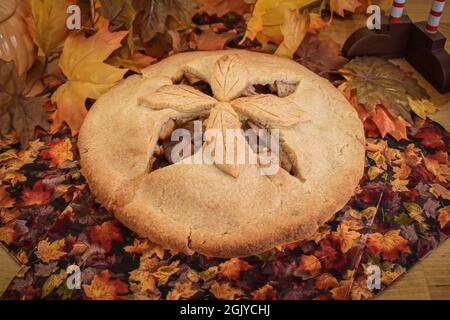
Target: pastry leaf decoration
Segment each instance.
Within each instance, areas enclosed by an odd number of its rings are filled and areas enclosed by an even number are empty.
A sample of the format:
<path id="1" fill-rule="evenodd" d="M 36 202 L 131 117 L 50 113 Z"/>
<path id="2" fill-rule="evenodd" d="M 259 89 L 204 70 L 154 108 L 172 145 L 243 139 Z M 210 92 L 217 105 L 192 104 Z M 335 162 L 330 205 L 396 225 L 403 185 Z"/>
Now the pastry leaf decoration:
<path id="1" fill-rule="evenodd" d="M 283 98 L 273 95 L 255 95 L 248 97 L 238 98 L 248 86 L 248 68 L 236 54 L 222 56 L 218 59 L 213 69 L 210 84 L 214 97 L 209 96 L 188 85 L 167 85 L 162 87 L 154 92 L 139 98 L 139 104 L 155 110 L 172 109 L 182 113 L 203 113 L 210 110 L 210 114 L 207 123 L 207 129 L 219 129 L 223 135 L 220 142 L 214 137 L 204 144 L 204 148 L 215 150 L 220 143 L 225 155 L 234 154 L 233 165 L 228 161 L 216 161 L 225 159 L 217 159 L 218 155 L 212 154 L 213 161 L 220 170 L 236 178 L 239 174 L 236 148 L 232 154 L 226 151 L 231 146 L 237 148 L 240 137 L 245 140 L 243 135 L 234 136 L 234 141 L 227 141 L 226 129 L 237 129 L 241 128 L 240 116 L 268 128 L 288 127 L 308 119 L 307 114 L 301 110 L 295 103 L 288 98 Z"/>
<path id="2" fill-rule="evenodd" d="M 216 160 L 216 166 L 224 172 L 229 174 L 234 177 L 237 178 L 239 174 L 239 168 L 237 160 L 237 154 L 238 138 L 235 134 L 227 136 L 227 129 L 241 129 L 240 121 L 238 115 L 229 103 L 218 103 L 211 111 L 210 115 L 207 122 L 207 130 L 212 129 L 216 129 L 220 130 L 220 142 L 217 136 L 213 136 L 210 141 L 205 142 L 206 146 L 210 146 L 213 153 L 213 159 Z M 224 158 L 228 154 L 233 155 L 233 164 L 232 164 Z M 223 150 L 222 154 L 215 154 L 213 150 Z M 231 146 L 234 148 L 233 152 L 229 152 L 228 148 Z M 235 141 L 228 141 L 228 138 L 231 138 Z"/>
<path id="3" fill-rule="evenodd" d="M 265 127 L 285 127 L 294 125 L 303 120 L 307 120 L 306 113 L 300 109 L 295 103 L 287 99 L 280 98 L 273 95 L 257 95 L 257 96 L 241 98 L 234 100 L 232 104 L 236 111 L 240 114 L 255 121 L 256 122 Z"/>
<path id="4" fill-rule="evenodd" d="M 244 62 L 236 55 L 225 55 L 217 61 L 214 67 L 211 79 L 210 84 L 215 97 L 220 101 L 228 102 L 238 97 L 246 88 L 248 84 L 248 69 Z"/>
<path id="5" fill-rule="evenodd" d="M 217 102 L 217 100 L 187 85 L 167 85 L 162 87 L 155 92 L 139 98 L 139 104 L 144 105 L 154 110 L 160 110 L 170 108 L 185 113 L 203 112 L 213 107 Z"/>

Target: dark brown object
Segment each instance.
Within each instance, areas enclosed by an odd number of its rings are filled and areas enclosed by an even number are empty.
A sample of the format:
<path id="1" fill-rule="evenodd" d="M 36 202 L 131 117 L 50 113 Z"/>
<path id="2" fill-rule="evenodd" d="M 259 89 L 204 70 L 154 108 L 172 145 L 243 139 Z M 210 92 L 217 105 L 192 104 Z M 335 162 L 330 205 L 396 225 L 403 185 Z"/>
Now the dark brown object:
<path id="1" fill-rule="evenodd" d="M 388 17 L 382 17 L 381 30 L 370 30 L 365 27 L 354 32 L 347 40 L 343 47 L 343 55 L 349 58 L 353 58 L 357 56 L 374 55 L 386 58 L 404 58 L 428 81 L 441 93 L 445 93 L 450 91 L 450 55 L 445 49 L 446 38 L 442 33 L 438 32 L 434 34 L 428 33 L 425 28 L 427 22 L 412 23 L 408 16 L 404 15 L 399 23 L 390 23 Z"/>

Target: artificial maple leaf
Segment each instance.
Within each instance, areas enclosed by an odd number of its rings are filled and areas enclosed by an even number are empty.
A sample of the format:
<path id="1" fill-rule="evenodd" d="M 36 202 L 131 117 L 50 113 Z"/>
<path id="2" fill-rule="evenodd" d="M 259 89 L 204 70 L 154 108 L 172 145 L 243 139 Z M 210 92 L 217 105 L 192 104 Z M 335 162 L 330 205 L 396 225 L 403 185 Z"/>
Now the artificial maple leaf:
<path id="1" fill-rule="evenodd" d="M 219 265 L 219 277 L 224 278 L 226 278 L 230 280 L 235 281 L 239 280 L 240 278 L 241 271 L 246 271 L 251 268 L 251 265 L 247 262 L 238 258 L 233 258 Z"/>
<path id="2" fill-rule="evenodd" d="M 106 252 L 109 252 L 113 241 L 123 241 L 123 236 L 121 231 L 118 227 L 118 223 L 114 220 L 104 222 L 100 225 L 93 226 L 88 228 L 88 232 L 90 239 L 92 243 L 98 243 L 104 248 Z"/>
<path id="3" fill-rule="evenodd" d="M 331 237 L 335 240 L 339 241 L 340 243 L 340 248 L 343 253 L 347 253 L 353 246 L 353 241 L 361 237 L 361 233 L 351 230 L 350 230 L 349 226 L 344 224 L 340 224 L 342 225 L 339 225 L 336 231 L 331 233 Z"/>
<path id="4" fill-rule="evenodd" d="M 362 4 L 357 0 L 330 0 L 330 9 L 333 13 L 334 12 L 343 17 L 345 15 L 345 11 L 353 12 Z"/>
<path id="5" fill-rule="evenodd" d="M 32 17 L 32 21 L 29 21 L 29 27 L 35 42 L 39 48 L 40 54 L 48 56 L 61 44 L 68 34 L 69 32 L 66 26 L 67 15 L 66 11 L 71 2 L 64 0 L 31 0 Z"/>
<path id="6" fill-rule="evenodd" d="M 177 281 L 172 289 L 167 296 L 167 300 L 179 300 L 180 298 L 189 299 L 196 294 L 198 290 L 194 288 L 192 282 L 188 281 L 181 282 Z"/>
<path id="7" fill-rule="evenodd" d="M 273 285 L 267 284 L 262 287 L 256 290 L 252 293 L 252 300 L 275 300 L 276 298 L 276 292 L 272 286 Z"/>
<path id="8" fill-rule="evenodd" d="M 148 249 L 149 249 L 150 245 L 150 243 L 148 239 L 143 240 L 135 239 L 133 245 L 131 245 L 124 247 L 124 251 L 133 254 L 137 253 L 141 254 Z"/>
<path id="9" fill-rule="evenodd" d="M 40 181 L 35 182 L 32 188 L 25 187 L 22 192 L 20 197 L 22 201 L 17 205 L 21 206 L 25 206 L 40 205 L 47 204 L 53 192 L 47 188 L 44 184 L 42 180 L 38 180 Z"/>
<path id="10" fill-rule="evenodd" d="M 400 234 L 400 230 L 391 230 L 384 234 L 376 233 L 369 234 L 367 241 L 367 246 L 369 253 L 373 255 L 377 254 L 382 253 L 385 260 L 391 261 L 395 261 L 398 257 L 398 252 L 406 253 L 410 253 L 409 245 L 407 240 L 403 238 Z"/>
<path id="11" fill-rule="evenodd" d="M 73 159 L 72 144 L 69 138 L 65 139 L 57 138 L 52 140 L 47 146 L 47 149 L 41 152 L 41 156 L 46 159 L 50 159 L 50 167 L 57 167 L 66 161 L 72 161 Z"/>
<path id="12" fill-rule="evenodd" d="M 166 22 L 170 16 L 171 17 L 181 24 L 189 25 L 197 8 L 197 4 L 191 0 L 170 0 L 160 1 L 153 0 L 149 1 L 135 1 L 135 9 L 138 13 L 134 23 L 134 28 L 139 35 L 143 43 L 150 41 L 158 33 L 164 33 L 166 30 Z"/>
<path id="13" fill-rule="evenodd" d="M 65 42 L 63 52 L 60 59 L 59 65 L 64 74 L 69 80 L 59 87 L 52 96 L 52 102 L 57 104 L 57 109 L 54 115 L 52 125 L 55 132 L 63 122 L 67 123 L 71 129 L 73 136 L 77 134 L 87 112 L 85 105 L 86 98 L 97 99 L 111 88 L 115 84 L 122 79 L 127 70 L 114 67 L 103 62 L 107 59 L 113 51 L 121 47 L 121 41 L 128 32 L 124 31 L 111 33 L 105 26 L 92 36 L 86 39 L 82 33 L 67 38 Z"/>
<path id="14" fill-rule="evenodd" d="M 163 266 L 157 269 L 157 271 L 152 274 L 157 280 L 158 278 L 158 285 L 162 285 L 166 284 L 171 276 L 179 271 L 179 263 L 180 261 L 176 260 L 178 261 L 173 261 L 170 265 L 166 266 Z"/>
<path id="15" fill-rule="evenodd" d="M 196 0 L 200 5 L 199 11 L 205 12 L 209 15 L 217 15 L 219 18 L 230 12 L 233 12 L 242 15 L 246 13 L 250 10 L 250 5 L 243 0 Z"/>
<path id="16" fill-rule="evenodd" d="M 0 59 L 0 137 L 14 129 L 20 138 L 21 145 L 24 149 L 28 148 L 29 142 L 34 136 L 35 127 L 39 126 L 46 130 L 49 126 L 47 114 L 42 107 L 46 97 L 26 97 L 22 95 L 25 89 L 25 75 L 19 76 L 13 62 L 6 62 Z"/>
<path id="17" fill-rule="evenodd" d="M 344 280 L 340 282 L 339 286 L 336 287 L 330 290 L 333 299 L 338 300 L 344 300 L 348 299 L 348 295 L 349 295 L 351 290 L 352 282 L 351 280 Z"/>
<path id="18" fill-rule="evenodd" d="M 85 284 L 83 286 L 84 294 L 89 298 L 95 300 L 114 300 L 121 299 L 121 295 L 128 293 L 128 285 L 125 283 L 117 279 L 113 280 L 110 279 L 110 275 L 108 270 L 104 270 L 99 274 L 95 275 L 93 279 L 89 285 Z"/>
<path id="19" fill-rule="evenodd" d="M 0 185 L 0 208 L 9 208 L 13 207 L 15 203 L 15 199 L 11 197 L 11 195 L 5 190 L 9 187 L 5 185 Z"/>
<path id="20" fill-rule="evenodd" d="M 315 278 L 315 287 L 320 290 L 327 290 L 331 288 L 337 287 L 339 284 L 338 280 L 332 275 L 328 273 L 324 273 Z"/>
<path id="21" fill-rule="evenodd" d="M 228 300 L 232 300 L 236 298 L 236 296 L 240 296 L 243 295 L 243 291 L 237 288 L 233 288 L 229 283 L 220 283 L 216 281 L 214 281 L 210 288 L 210 292 L 218 299 Z"/>
<path id="22" fill-rule="evenodd" d="M 284 15 L 285 15 L 283 24 L 280 26 L 281 32 L 283 36 L 283 40 L 277 49 L 274 54 L 283 57 L 292 58 L 294 54 L 301 44 L 305 37 L 310 24 L 310 18 L 309 14 L 305 9 L 301 15 L 297 9 L 288 8 L 284 11 Z"/>
<path id="23" fill-rule="evenodd" d="M 10 245 L 14 240 L 14 236 L 16 232 L 15 232 L 13 223 L 9 223 L 1 227 L 0 228 L 0 241 L 5 243 L 6 245 Z"/>
<path id="24" fill-rule="evenodd" d="M 438 212 L 439 214 L 438 219 L 441 229 L 444 229 L 446 225 L 450 222 L 450 206 L 446 206 L 446 207 L 439 209 Z"/>
<path id="25" fill-rule="evenodd" d="M 280 27 L 285 23 L 286 16 L 285 12 L 289 10 L 298 10 L 307 6 L 316 0 L 259 0 L 255 4 L 251 19 L 247 22 L 247 29 L 243 41 L 247 38 L 251 40 L 257 39 L 262 45 L 264 49 L 267 47 L 269 41 L 279 45 L 283 40 L 283 35 Z"/>
<path id="26" fill-rule="evenodd" d="M 320 74 L 332 70 L 340 69 L 347 61 L 340 53 L 340 45 L 330 38 L 324 39 L 320 39 L 318 34 L 314 34 L 308 33 L 295 54 L 294 60 L 298 62 L 314 72 Z"/>
<path id="27" fill-rule="evenodd" d="M 312 255 L 302 255 L 300 259 L 300 264 L 299 262 L 298 270 L 302 273 L 307 273 L 311 275 L 315 275 L 319 272 L 321 268 L 321 264 L 319 260 L 319 259 Z"/>
<path id="28" fill-rule="evenodd" d="M 66 271 L 62 270 L 60 272 L 56 274 L 52 274 L 51 276 L 47 278 L 42 287 L 41 296 L 41 298 L 44 298 L 51 294 L 56 288 L 60 286 L 67 277 L 67 275 Z"/>
<path id="29" fill-rule="evenodd" d="M 65 248 L 65 240 L 63 239 L 55 241 L 51 243 L 46 239 L 39 242 L 36 249 L 36 255 L 39 259 L 45 263 L 49 263 L 50 261 L 57 260 L 66 255 L 67 253 L 61 250 Z"/>
<path id="30" fill-rule="evenodd" d="M 447 188 L 446 188 L 439 184 L 431 184 L 430 187 L 430 192 L 438 198 L 440 197 L 441 198 L 446 200 L 450 200 L 450 190 Z"/>

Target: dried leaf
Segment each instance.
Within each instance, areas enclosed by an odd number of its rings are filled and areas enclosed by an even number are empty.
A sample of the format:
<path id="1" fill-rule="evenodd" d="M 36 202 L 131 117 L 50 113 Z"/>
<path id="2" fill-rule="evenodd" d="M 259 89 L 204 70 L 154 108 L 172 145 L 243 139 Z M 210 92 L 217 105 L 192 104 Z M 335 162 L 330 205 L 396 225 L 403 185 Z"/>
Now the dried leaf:
<path id="1" fill-rule="evenodd" d="M 125 69 L 120 69 L 104 63 L 104 62 L 113 51 L 121 47 L 121 41 L 127 33 L 126 31 L 112 33 L 105 27 L 89 38 L 85 38 L 81 33 L 70 37 L 66 39 L 63 51 L 59 64 L 61 69 L 69 81 L 60 86 L 52 96 L 52 102 L 57 104 L 57 109 L 54 115 L 53 129 L 57 130 L 63 122 L 67 123 L 71 129 L 73 136 L 77 134 L 87 112 L 85 105 L 86 98 L 97 99 L 105 93 L 115 84 L 122 79 L 127 70 Z"/>
<path id="2" fill-rule="evenodd" d="M 236 35 L 236 31 L 232 30 L 222 33 L 218 33 L 211 29 L 205 29 L 207 30 L 202 30 L 200 34 L 194 32 L 190 34 L 189 46 L 191 49 L 205 51 L 221 50 L 225 48 L 226 44 L 232 37 Z"/>
<path id="3" fill-rule="evenodd" d="M 222 56 L 215 64 L 210 82 L 211 87 L 215 97 L 220 101 L 228 102 L 239 96 L 248 86 L 248 70 L 246 64 L 235 54 Z"/>
<path id="4" fill-rule="evenodd" d="M 186 113 L 196 113 L 206 111 L 214 106 L 218 102 L 215 99 L 187 85 L 166 85 L 154 92 L 139 98 L 139 104 L 150 108 L 154 110 L 160 110 L 169 108 Z"/>
<path id="5" fill-rule="evenodd" d="M 274 95 L 258 95 L 256 96 L 240 98 L 232 101 L 232 105 L 238 113 L 266 127 L 282 127 L 291 126 L 303 121 L 308 120 L 308 115 L 303 111 L 293 102 L 286 98 L 280 98 Z"/>
<path id="6" fill-rule="evenodd" d="M 135 1 L 135 10 L 140 13 L 136 16 L 134 28 L 139 35 L 143 43 L 150 41 L 158 33 L 164 33 L 166 30 L 166 22 L 169 16 L 171 17 L 181 24 L 189 25 L 195 12 L 197 5 L 193 0 L 171 0 L 157 1 L 153 0 L 149 1 L 139 1 Z"/>
<path id="7" fill-rule="evenodd" d="M 432 114 L 437 113 L 438 109 L 431 101 L 426 99 L 418 100 L 413 99 L 410 97 L 408 97 L 409 104 L 413 112 L 421 118 L 425 120 L 426 119 L 428 114 Z"/>
<path id="8" fill-rule="evenodd" d="M 197 0 L 201 6 L 199 10 L 205 12 L 209 15 L 217 15 L 219 18 L 230 12 L 234 12 L 241 15 L 249 11 L 250 7 L 244 0 Z"/>
<path id="9" fill-rule="evenodd" d="M 67 275 L 66 271 L 62 270 L 57 274 L 54 274 L 47 278 L 42 287 L 41 298 L 45 298 L 46 297 L 53 292 L 56 288 L 60 286 L 67 277 Z"/>
<path id="10" fill-rule="evenodd" d="M 292 58 L 294 54 L 297 50 L 305 37 L 308 28 L 310 23 L 309 18 L 309 13 L 305 10 L 300 14 L 298 10 L 290 8 L 286 8 L 284 15 L 285 15 L 284 22 L 280 27 L 283 36 L 283 40 L 275 52 L 274 55 L 290 58 Z"/>
<path id="11" fill-rule="evenodd" d="M 395 261 L 398 257 L 398 252 L 406 253 L 410 253 L 409 245 L 407 240 L 403 238 L 400 234 L 400 230 L 391 230 L 384 234 L 376 233 L 369 234 L 367 241 L 367 246 L 369 253 L 373 255 L 381 253 L 383 254 L 383 258 L 388 261 Z"/>
<path id="12" fill-rule="evenodd" d="M 283 41 L 283 37 L 280 26 L 285 23 L 285 16 L 284 12 L 288 9 L 298 10 L 307 6 L 316 0 L 260 0 L 256 2 L 251 18 L 247 24 L 247 29 L 243 41 L 247 38 L 251 40 L 257 39 L 262 45 L 264 50 L 266 49 L 269 41 L 279 45 Z"/>
<path id="13" fill-rule="evenodd" d="M 327 71 L 340 69 L 347 61 L 340 53 L 340 45 L 330 38 L 324 39 L 320 39 L 318 34 L 307 34 L 301 45 L 296 52 L 294 59 L 296 61 L 303 65 L 312 71 L 319 74 Z"/>
<path id="14" fill-rule="evenodd" d="M 343 17 L 344 15 L 344 11 L 355 12 L 356 8 L 360 6 L 362 4 L 357 0 L 330 0 L 330 9 L 333 13 L 334 12 Z"/>
<path id="15" fill-rule="evenodd" d="M 450 221 L 450 206 L 447 206 L 438 210 L 439 214 L 438 219 L 441 229 L 445 228 L 445 227 Z"/>
<path id="16" fill-rule="evenodd" d="M 233 300 L 237 297 L 235 296 L 240 296 L 244 294 L 242 290 L 235 288 L 231 287 L 229 283 L 220 283 L 216 281 L 213 281 L 215 282 L 211 285 L 210 292 L 218 299 L 229 300 Z"/>
<path id="17" fill-rule="evenodd" d="M 66 26 L 66 22 L 67 16 L 66 12 L 67 8 L 70 4 L 70 2 L 65 0 L 31 0 L 31 4 L 33 21 L 30 24 L 30 28 L 35 42 L 38 46 L 40 50 L 40 54 L 48 56 L 59 46 L 60 46 L 68 34 L 69 31 Z"/>
<path id="18" fill-rule="evenodd" d="M 25 80 L 24 76 L 19 76 L 13 62 L 6 62 L 0 59 L 0 137 L 2 137 L 14 129 L 20 139 L 22 148 L 28 148 L 29 142 L 34 136 L 35 127 L 39 126 L 46 130 L 49 128 L 48 117 L 42 106 L 46 98 L 44 97 L 24 97 L 22 94 L 25 88 Z"/>

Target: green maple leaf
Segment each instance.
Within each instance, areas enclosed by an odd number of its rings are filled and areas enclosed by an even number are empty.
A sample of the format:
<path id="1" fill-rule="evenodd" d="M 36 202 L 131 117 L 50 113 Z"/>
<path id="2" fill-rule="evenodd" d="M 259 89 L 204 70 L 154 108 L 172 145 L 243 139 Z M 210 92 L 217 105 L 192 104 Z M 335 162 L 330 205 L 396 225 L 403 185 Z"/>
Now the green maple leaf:
<path id="1" fill-rule="evenodd" d="M 421 100 L 429 98 L 426 92 L 410 74 L 404 71 L 399 67 L 384 59 L 376 57 L 358 57 L 353 60 L 344 66 L 344 70 L 349 70 L 351 73 L 350 79 L 347 85 L 347 90 L 356 90 L 356 96 L 359 103 L 363 105 L 368 112 L 374 111 L 377 105 L 381 105 L 396 119 L 399 115 L 412 124 L 412 118 L 410 113 L 412 110 L 408 100 L 408 96 Z"/>

